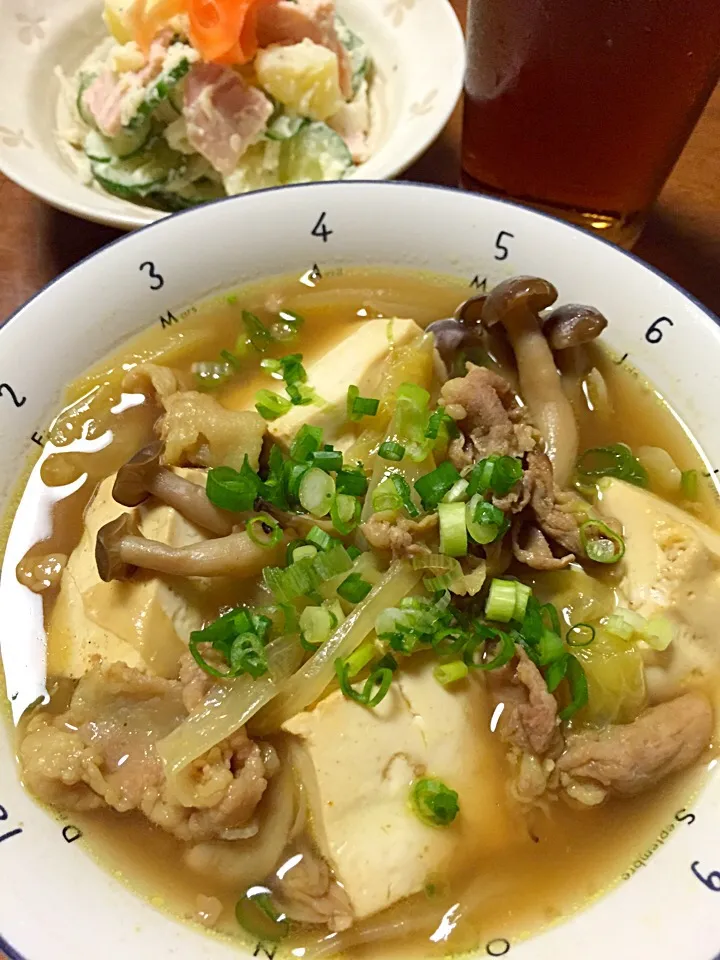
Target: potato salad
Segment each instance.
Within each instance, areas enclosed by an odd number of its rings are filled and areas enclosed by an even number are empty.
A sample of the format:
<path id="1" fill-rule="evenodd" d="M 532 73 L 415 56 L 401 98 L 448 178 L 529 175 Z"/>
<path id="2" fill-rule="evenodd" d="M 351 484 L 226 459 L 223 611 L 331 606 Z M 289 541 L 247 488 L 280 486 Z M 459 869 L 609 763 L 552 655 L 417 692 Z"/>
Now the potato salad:
<path id="1" fill-rule="evenodd" d="M 61 77 L 64 94 L 57 135 L 65 151 L 86 181 L 115 196 L 168 212 L 226 196 L 284 184 L 340 179 L 370 156 L 372 62 L 365 44 L 337 14 L 333 0 L 106 0 L 103 16 L 109 35 L 70 77 Z"/>

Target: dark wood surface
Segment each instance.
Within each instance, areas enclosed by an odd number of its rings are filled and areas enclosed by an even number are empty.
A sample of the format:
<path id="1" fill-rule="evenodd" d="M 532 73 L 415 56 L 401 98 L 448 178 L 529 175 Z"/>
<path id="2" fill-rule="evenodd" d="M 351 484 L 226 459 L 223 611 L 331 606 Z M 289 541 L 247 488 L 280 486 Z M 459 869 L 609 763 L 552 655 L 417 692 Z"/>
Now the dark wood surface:
<path id="1" fill-rule="evenodd" d="M 636 253 L 678 282 L 716 313 L 720 314 L 720 90 L 718 86 L 651 214 L 646 227 L 635 248 Z M 58 274 L 120 234 L 115 230 L 86 222 L 54 210 L 10 182 L 0 174 L 0 323 L 29 297 Z M 438 141 L 405 175 L 406 179 L 457 186 L 459 174 L 459 142 L 461 115 L 459 106 Z M 461 16 L 465 0 L 451 0 Z"/>

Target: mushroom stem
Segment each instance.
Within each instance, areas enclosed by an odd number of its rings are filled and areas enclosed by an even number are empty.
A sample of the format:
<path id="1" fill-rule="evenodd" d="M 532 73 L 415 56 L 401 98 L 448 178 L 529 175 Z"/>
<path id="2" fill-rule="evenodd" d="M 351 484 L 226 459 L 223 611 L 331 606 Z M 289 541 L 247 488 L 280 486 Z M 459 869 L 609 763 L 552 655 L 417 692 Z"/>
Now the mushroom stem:
<path id="1" fill-rule="evenodd" d="M 231 533 L 234 525 L 242 522 L 243 516 L 226 512 L 212 504 L 208 498 L 204 487 L 178 475 L 168 468 L 162 468 L 150 478 L 147 487 L 148 493 L 179 512 L 184 517 L 192 523 L 220 536 L 225 536 Z"/>
<path id="2" fill-rule="evenodd" d="M 113 488 L 113 499 L 124 506 L 137 506 L 152 495 L 178 512 L 189 521 L 215 534 L 222 536 L 230 534 L 241 518 L 216 507 L 208 500 L 204 487 L 176 474 L 172 469 L 160 465 L 162 443 L 155 442 L 141 449 L 118 471 Z"/>
<path id="3" fill-rule="evenodd" d="M 187 577 L 207 577 L 230 576 L 242 578 L 259 574 L 265 566 L 281 563 L 292 532 L 286 531 L 282 540 L 274 546 L 265 546 L 254 543 L 246 532 L 236 532 L 226 536 L 180 547 L 173 547 L 158 541 L 148 539 L 129 531 L 130 515 L 126 514 L 101 528 L 98 533 L 96 545 L 96 559 L 100 576 L 102 580 L 128 579 L 138 567 L 159 573 Z"/>
<path id="4" fill-rule="evenodd" d="M 556 288 L 542 279 L 527 277 L 516 277 L 500 284 L 491 291 L 484 308 L 483 319 L 488 326 L 499 321 L 505 327 L 515 355 L 518 370 L 521 395 L 545 441 L 546 452 L 552 463 L 557 484 L 562 487 L 568 483 L 577 456 L 578 442 L 577 426 L 572 408 L 564 392 L 551 350 L 541 330 L 539 311 L 553 303 L 557 296 Z"/>

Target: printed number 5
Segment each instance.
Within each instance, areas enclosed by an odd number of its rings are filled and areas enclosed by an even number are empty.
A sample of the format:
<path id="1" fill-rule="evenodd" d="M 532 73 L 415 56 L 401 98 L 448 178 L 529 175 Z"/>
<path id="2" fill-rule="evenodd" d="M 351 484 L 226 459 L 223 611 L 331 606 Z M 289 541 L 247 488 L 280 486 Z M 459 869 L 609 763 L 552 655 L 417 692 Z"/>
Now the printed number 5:
<path id="1" fill-rule="evenodd" d="M 645 334 L 646 341 L 652 344 L 658 343 L 662 340 L 664 333 L 660 326 L 661 324 L 666 323 L 674 327 L 674 322 L 669 317 L 663 316 L 656 320 L 650 325 Z"/>
<path id="2" fill-rule="evenodd" d="M 328 238 L 334 231 L 327 228 L 324 224 L 325 222 L 326 212 L 322 212 L 317 222 L 311 231 L 311 235 L 317 237 L 321 238 L 323 242 L 327 242 Z"/>
<path id="3" fill-rule="evenodd" d="M 509 255 L 509 249 L 503 242 L 503 238 L 506 237 L 510 239 L 514 239 L 514 235 L 508 231 L 502 230 L 497 236 L 495 244 L 496 253 L 494 258 L 499 261 L 505 260 Z"/>
<path id="4" fill-rule="evenodd" d="M 710 873 L 705 877 L 698 871 L 699 861 L 694 861 L 691 866 L 691 869 L 694 875 L 710 890 L 714 892 L 720 892 L 720 871 L 714 871 Z"/>

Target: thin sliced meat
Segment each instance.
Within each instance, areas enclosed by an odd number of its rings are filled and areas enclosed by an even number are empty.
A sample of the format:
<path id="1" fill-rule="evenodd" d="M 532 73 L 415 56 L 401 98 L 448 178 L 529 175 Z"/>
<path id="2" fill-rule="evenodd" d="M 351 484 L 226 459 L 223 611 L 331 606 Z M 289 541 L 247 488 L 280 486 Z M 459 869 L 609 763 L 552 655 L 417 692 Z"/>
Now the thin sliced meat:
<path id="1" fill-rule="evenodd" d="M 456 421 L 464 436 L 452 442 L 449 457 L 459 469 L 476 460 L 493 454 L 515 456 L 520 456 L 535 446 L 534 432 L 517 400 L 510 384 L 502 377 L 486 368 L 468 364 L 466 376 L 447 381 L 441 389 L 441 400 L 447 411 Z"/>
<path id="2" fill-rule="evenodd" d="M 513 521 L 511 532 L 512 551 L 517 560 L 533 569 L 540 570 L 555 570 L 567 567 L 574 559 L 574 554 L 566 554 L 556 558 L 545 535 L 528 514 L 523 514 L 516 517 Z"/>
<path id="3" fill-rule="evenodd" d="M 581 733 L 571 737 L 564 752 L 557 761 L 558 770 L 571 776 L 574 780 L 594 782 L 620 795 L 634 795 L 650 789 L 670 774 L 686 768 L 696 761 L 709 743 L 713 732 L 713 712 L 709 699 L 694 691 L 649 709 L 633 722 L 625 725 L 615 725 L 606 730 Z"/>
<path id="4" fill-rule="evenodd" d="M 499 676 L 489 675 L 494 700 L 505 705 L 498 722 L 498 730 L 502 739 L 523 751 L 539 755 L 546 754 L 554 744 L 558 736 L 557 704 L 553 695 L 549 693 L 543 676 L 521 647 L 516 646 L 517 658 L 514 672 L 509 682 L 506 674 Z"/>
<path id="5" fill-rule="evenodd" d="M 247 148 L 257 141 L 265 129 L 273 108 L 269 99 L 257 88 L 248 86 L 239 75 L 229 68 L 216 64 L 199 63 L 193 66 L 187 77 L 184 95 L 184 115 L 186 120 L 188 141 L 222 176 L 232 173 Z"/>
<path id="6" fill-rule="evenodd" d="M 275 44 L 294 44 L 306 39 L 323 46 L 335 53 L 338 59 L 340 85 L 344 97 L 348 101 L 352 96 L 352 70 L 348 53 L 340 41 L 335 26 L 335 0 L 280 0 L 276 3 L 264 4 L 258 10 L 257 32 L 259 48 L 263 48 Z"/>
<path id="7" fill-rule="evenodd" d="M 374 515 L 362 525 L 361 530 L 372 548 L 379 551 L 392 553 L 393 558 L 416 556 L 430 551 L 425 541 L 436 533 L 438 525 L 437 514 L 433 514 L 416 521 L 390 514 L 380 513 Z"/>
<path id="8" fill-rule="evenodd" d="M 571 492 L 559 490 L 555 485 L 552 465 L 546 454 L 537 452 L 530 452 L 527 457 L 526 472 L 532 480 L 532 490 L 530 504 L 540 528 L 547 537 L 563 546 L 568 552 L 578 555 L 583 553 L 579 532 L 578 518 L 586 519 L 586 515 L 575 512 L 570 508 L 581 499 Z"/>

